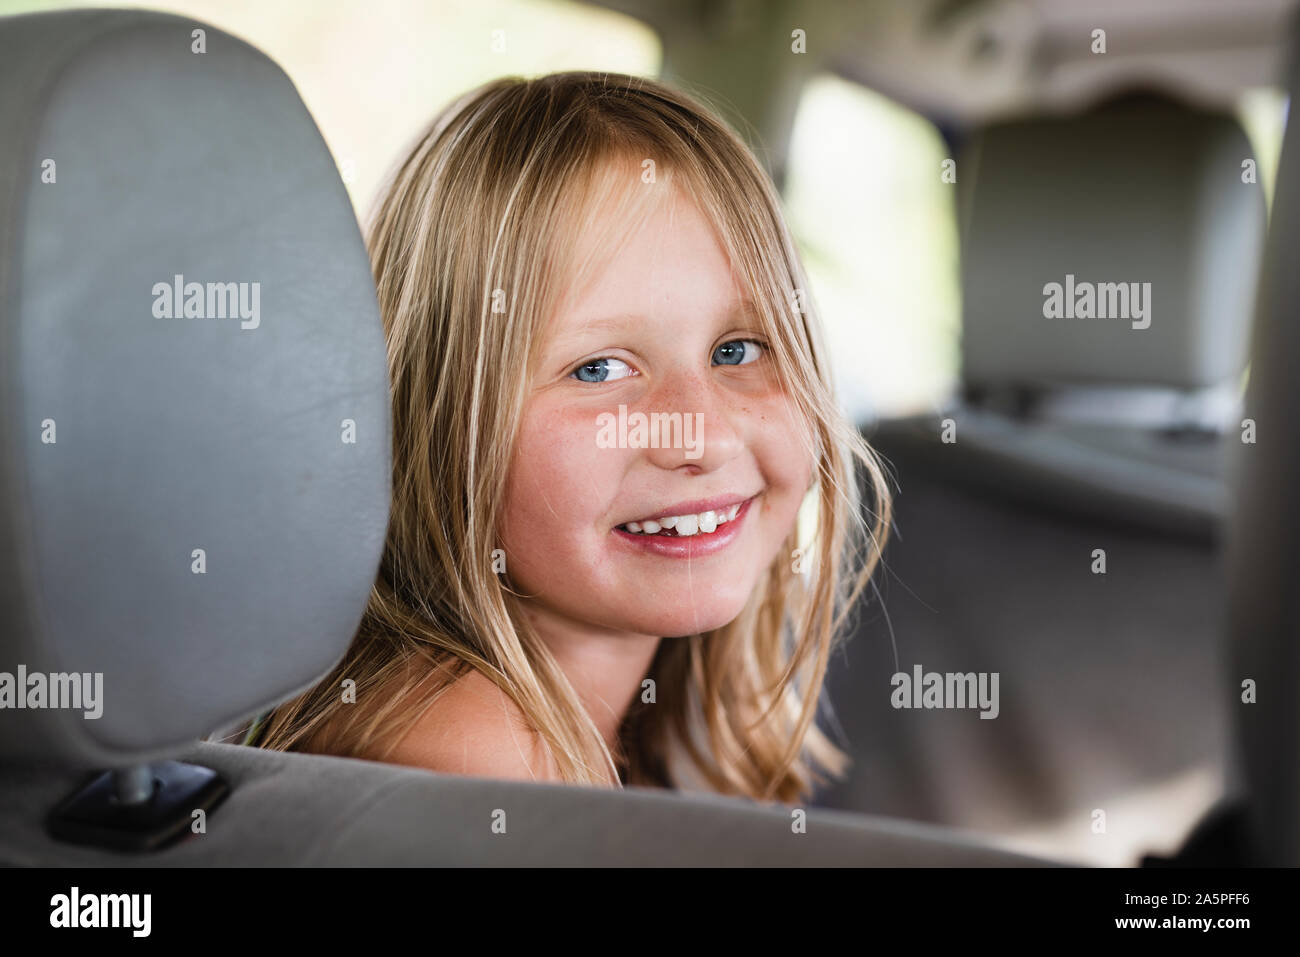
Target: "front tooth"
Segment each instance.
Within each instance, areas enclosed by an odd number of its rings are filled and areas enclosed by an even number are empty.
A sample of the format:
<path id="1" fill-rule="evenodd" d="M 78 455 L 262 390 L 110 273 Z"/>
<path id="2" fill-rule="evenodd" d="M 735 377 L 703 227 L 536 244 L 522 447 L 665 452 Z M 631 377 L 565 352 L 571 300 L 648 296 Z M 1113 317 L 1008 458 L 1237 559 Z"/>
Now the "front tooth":
<path id="1" fill-rule="evenodd" d="M 710 534 L 716 530 L 718 524 L 716 514 L 713 510 L 709 510 L 702 513 L 699 517 L 699 529 L 701 533 Z"/>
<path id="2" fill-rule="evenodd" d="M 649 520 L 642 523 L 643 532 L 647 534 L 657 534 L 661 529 L 661 524 L 653 520 Z"/>
<path id="3" fill-rule="evenodd" d="M 627 529 L 631 532 L 637 533 L 641 532 L 642 528 L 641 524 L 636 521 L 627 523 Z"/>
<path id="4" fill-rule="evenodd" d="M 676 527 L 678 520 L 678 516 L 669 516 L 658 520 L 662 528 L 672 529 Z"/>
<path id="5" fill-rule="evenodd" d="M 677 517 L 676 530 L 679 536 L 694 536 L 699 530 L 699 516 L 695 515 L 684 515 Z"/>

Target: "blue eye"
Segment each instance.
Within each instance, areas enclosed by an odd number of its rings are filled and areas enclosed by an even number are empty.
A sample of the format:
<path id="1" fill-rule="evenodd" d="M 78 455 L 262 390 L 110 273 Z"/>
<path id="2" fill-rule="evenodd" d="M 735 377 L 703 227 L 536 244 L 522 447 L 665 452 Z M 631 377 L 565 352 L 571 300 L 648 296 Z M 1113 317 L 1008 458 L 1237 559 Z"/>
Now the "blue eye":
<path id="1" fill-rule="evenodd" d="M 597 383 L 619 379 L 634 374 L 632 370 L 624 361 L 614 358 L 602 357 L 590 361 L 578 367 L 570 375 L 584 382 Z"/>
<path id="2" fill-rule="evenodd" d="M 713 358 L 715 364 L 728 365 L 742 365 L 755 361 L 761 354 L 762 344 L 754 340 L 732 340 L 721 345 L 714 351 Z M 746 347 L 750 347 L 747 351 Z"/>

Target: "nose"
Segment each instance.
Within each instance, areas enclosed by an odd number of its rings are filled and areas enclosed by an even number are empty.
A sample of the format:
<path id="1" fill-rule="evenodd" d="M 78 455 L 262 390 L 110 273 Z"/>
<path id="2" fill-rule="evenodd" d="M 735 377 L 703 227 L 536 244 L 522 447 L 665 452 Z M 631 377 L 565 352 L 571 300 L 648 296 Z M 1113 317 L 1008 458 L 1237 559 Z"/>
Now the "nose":
<path id="1" fill-rule="evenodd" d="M 658 447 L 646 449 L 647 458 L 658 467 L 669 470 L 683 469 L 695 475 L 714 471 L 740 454 L 745 444 L 739 418 L 744 413 L 735 404 L 735 399 L 713 380 L 708 370 L 685 370 L 668 375 L 647 397 L 642 411 L 651 416 L 659 413 L 661 426 Z"/>

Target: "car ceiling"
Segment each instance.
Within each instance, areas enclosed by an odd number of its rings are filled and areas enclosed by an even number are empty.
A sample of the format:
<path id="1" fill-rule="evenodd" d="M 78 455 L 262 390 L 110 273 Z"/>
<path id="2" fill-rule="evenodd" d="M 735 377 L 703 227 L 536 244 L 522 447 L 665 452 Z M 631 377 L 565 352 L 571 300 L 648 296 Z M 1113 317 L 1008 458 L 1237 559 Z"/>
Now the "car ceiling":
<path id="1" fill-rule="evenodd" d="M 743 86 L 755 87 L 754 95 L 781 98 L 775 77 L 779 61 L 761 51 L 789 48 L 791 30 L 806 30 L 808 57 L 790 61 L 790 72 L 829 71 L 876 89 L 944 124 L 963 126 L 1010 115 L 1070 111 L 1124 86 L 1162 86 L 1206 105 L 1229 105 L 1246 89 L 1277 84 L 1281 76 L 1287 20 L 1296 14 L 1297 0 L 1102 0 L 816 0 L 666 0 L 599 0 L 594 4 L 624 13 L 650 25 L 663 40 L 665 73 L 711 85 L 747 113 Z M 1106 54 L 1092 52 L 1095 29 L 1106 30 Z"/>

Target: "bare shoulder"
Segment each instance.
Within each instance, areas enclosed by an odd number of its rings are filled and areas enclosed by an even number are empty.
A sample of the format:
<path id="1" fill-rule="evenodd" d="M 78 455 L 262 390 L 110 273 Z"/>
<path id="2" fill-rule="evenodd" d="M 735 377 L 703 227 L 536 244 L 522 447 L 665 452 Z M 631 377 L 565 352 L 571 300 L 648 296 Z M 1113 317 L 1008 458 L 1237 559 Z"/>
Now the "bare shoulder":
<path id="1" fill-rule="evenodd" d="M 434 771 L 478 777 L 548 781 L 559 781 L 559 775 L 539 733 L 530 727 L 522 711 L 507 694 L 480 672 L 471 671 L 456 681 L 434 701 L 386 758 L 389 762 L 427 768 Z"/>

